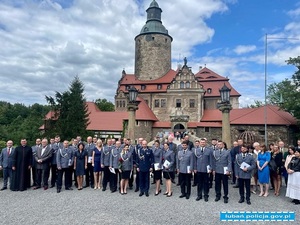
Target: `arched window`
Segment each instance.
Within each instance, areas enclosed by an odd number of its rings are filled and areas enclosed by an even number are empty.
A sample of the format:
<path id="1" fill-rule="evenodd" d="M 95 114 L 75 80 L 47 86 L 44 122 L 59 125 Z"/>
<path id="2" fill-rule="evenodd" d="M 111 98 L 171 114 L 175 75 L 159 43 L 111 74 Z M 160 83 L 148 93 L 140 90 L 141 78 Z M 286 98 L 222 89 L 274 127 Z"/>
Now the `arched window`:
<path id="1" fill-rule="evenodd" d="M 180 89 L 183 89 L 184 87 L 184 82 L 182 80 L 180 83 Z"/>
<path id="2" fill-rule="evenodd" d="M 190 83 L 191 82 L 187 81 L 185 86 L 187 87 L 185 88 L 190 88 Z"/>
<path id="3" fill-rule="evenodd" d="M 212 93 L 212 89 L 210 88 L 208 88 L 207 91 L 208 94 L 211 94 Z"/>

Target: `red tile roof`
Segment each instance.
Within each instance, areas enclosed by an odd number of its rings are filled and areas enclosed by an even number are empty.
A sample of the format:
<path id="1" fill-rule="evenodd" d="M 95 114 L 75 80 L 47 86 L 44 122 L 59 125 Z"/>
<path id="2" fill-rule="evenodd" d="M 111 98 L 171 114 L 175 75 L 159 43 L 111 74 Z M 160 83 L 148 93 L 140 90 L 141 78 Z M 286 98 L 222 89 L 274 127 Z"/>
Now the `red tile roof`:
<path id="1" fill-rule="evenodd" d="M 206 90 L 205 97 L 220 97 L 220 94 L 219 89 L 221 89 L 225 83 L 226 86 L 231 89 L 230 96 L 241 96 L 231 85 L 228 81 L 215 81 L 203 82 L 201 79 L 200 84 L 203 85 L 204 90 Z M 210 88 L 211 89 L 211 93 L 207 93 L 209 92 L 207 90 Z"/>
<path id="2" fill-rule="evenodd" d="M 256 108 L 252 108 L 234 109 L 230 111 L 230 124 L 260 125 L 265 125 L 264 109 L 265 111 L 264 106 Z M 267 108 L 267 125 L 296 125 L 297 121 L 290 113 L 280 110 L 278 106 L 268 105 Z M 218 122 L 222 121 L 222 113 L 217 109 L 212 110 L 205 110 L 201 122 Z"/>
<path id="3" fill-rule="evenodd" d="M 229 79 L 222 76 L 214 72 L 206 67 L 205 67 L 199 71 L 199 72 L 195 74 L 195 77 L 199 79 L 199 81 L 215 81 L 217 80 L 228 81 Z"/>
<path id="4" fill-rule="evenodd" d="M 188 127 L 189 128 L 204 127 L 222 127 L 222 123 L 220 122 L 189 122 L 187 123 Z"/>
<path id="5" fill-rule="evenodd" d="M 87 102 L 88 109 L 89 115 L 89 125 L 87 126 L 87 130 L 102 131 L 122 131 L 123 129 L 123 120 L 128 120 L 128 113 L 127 111 L 123 112 L 104 112 L 100 111 L 96 104 L 93 102 Z M 158 120 L 147 104 L 142 98 L 138 97 L 137 101 L 140 101 L 139 108 L 136 112 L 136 120 L 141 120 L 156 121 Z M 44 129 L 44 125 L 42 125 L 39 129 L 43 130 Z M 46 116 L 48 115 L 48 119 L 51 114 L 51 112 L 50 111 Z"/>
<path id="6" fill-rule="evenodd" d="M 170 128 L 171 126 L 171 122 L 165 121 L 157 121 L 153 124 L 153 128 Z"/>

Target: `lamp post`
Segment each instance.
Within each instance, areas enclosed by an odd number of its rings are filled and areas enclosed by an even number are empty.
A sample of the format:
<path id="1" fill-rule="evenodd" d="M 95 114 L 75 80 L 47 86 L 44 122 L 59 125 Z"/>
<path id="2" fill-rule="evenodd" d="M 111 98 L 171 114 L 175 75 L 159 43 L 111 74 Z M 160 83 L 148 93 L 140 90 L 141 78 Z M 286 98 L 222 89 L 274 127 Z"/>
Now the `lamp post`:
<path id="1" fill-rule="evenodd" d="M 136 114 L 136 110 L 138 110 L 138 107 L 139 101 L 135 100 L 137 99 L 138 91 L 134 86 L 131 86 L 128 91 L 129 95 L 128 96 L 128 102 L 127 106 L 128 114 L 128 136 L 134 143 L 135 137 L 135 128 Z"/>
<path id="2" fill-rule="evenodd" d="M 230 110 L 232 109 L 232 105 L 230 103 L 230 95 L 231 89 L 226 86 L 224 82 L 224 84 L 223 87 L 219 90 L 221 97 L 221 101 L 222 102 L 218 103 L 218 108 L 222 113 L 222 140 L 227 144 L 228 148 L 231 146 L 231 140 L 230 121 Z"/>

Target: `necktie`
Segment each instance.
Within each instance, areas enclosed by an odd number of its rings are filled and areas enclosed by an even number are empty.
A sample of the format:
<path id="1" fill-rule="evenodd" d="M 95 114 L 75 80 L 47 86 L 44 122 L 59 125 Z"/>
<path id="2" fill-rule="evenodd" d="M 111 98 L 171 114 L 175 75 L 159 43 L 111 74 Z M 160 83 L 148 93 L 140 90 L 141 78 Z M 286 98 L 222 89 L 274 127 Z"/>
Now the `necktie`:
<path id="1" fill-rule="evenodd" d="M 219 151 L 221 156 L 221 152 L 222 150 L 220 149 Z"/>
<path id="2" fill-rule="evenodd" d="M 10 148 L 8 148 L 7 151 L 8 155 L 10 155 Z"/>
<path id="3" fill-rule="evenodd" d="M 244 159 L 246 155 L 243 153 L 243 159 Z"/>
<path id="4" fill-rule="evenodd" d="M 201 153 L 203 153 L 204 149 L 203 151 L 203 147 L 201 147 Z"/>

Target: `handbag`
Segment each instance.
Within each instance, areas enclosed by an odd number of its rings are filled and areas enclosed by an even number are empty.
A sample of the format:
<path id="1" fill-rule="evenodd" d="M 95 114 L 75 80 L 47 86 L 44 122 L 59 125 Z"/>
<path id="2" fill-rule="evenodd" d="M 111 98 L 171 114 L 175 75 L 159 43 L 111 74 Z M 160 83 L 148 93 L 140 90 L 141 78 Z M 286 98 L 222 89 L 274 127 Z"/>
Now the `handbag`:
<path id="1" fill-rule="evenodd" d="M 277 170 L 277 165 L 274 159 L 271 159 L 268 164 L 269 168 L 271 172 L 276 172 Z"/>

